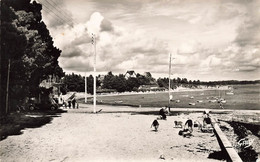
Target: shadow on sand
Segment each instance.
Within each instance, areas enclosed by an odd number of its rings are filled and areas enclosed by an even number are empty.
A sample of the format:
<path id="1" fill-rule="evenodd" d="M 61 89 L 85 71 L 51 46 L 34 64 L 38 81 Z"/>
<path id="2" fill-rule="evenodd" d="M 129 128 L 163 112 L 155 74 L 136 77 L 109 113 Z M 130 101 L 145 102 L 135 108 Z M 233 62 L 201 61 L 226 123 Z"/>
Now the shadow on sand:
<path id="1" fill-rule="evenodd" d="M 228 156 L 226 152 L 222 151 L 215 151 L 211 153 L 210 153 L 208 157 L 209 159 L 224 160 L 228 159 Z"/>
<path id="2" fill-rule="evenodd" d="M 194 113 L 202 113 L 202 111 L 170 111 L 172 112 L 168 115 L 166 116 L 177 116 L 182 114 L 187 115 Z M 132 112 L 131 115 L 135 115 L 139 114 L 144 115 L 159 115 L 159 111 L 143 111 L 139 112 Z"/>
<path id="3" fill-rule="evenodd" d="M 12 113 L 7 116 L 0 119 L 1 124 L 0 127 L 0 141 L 4 140 L 5 139 L 9 136 L 14 135 L 18 135 L 22 134 L 22 130 L 26 128 L 37 128 L 42 126 L 51 122 L 54 117 L 60 117 L 61 113 L 65 113 L 68 112 L 60 109 L 59 109 L 55 111 L 46 111 L 40 110 L 29 112 Z"/>

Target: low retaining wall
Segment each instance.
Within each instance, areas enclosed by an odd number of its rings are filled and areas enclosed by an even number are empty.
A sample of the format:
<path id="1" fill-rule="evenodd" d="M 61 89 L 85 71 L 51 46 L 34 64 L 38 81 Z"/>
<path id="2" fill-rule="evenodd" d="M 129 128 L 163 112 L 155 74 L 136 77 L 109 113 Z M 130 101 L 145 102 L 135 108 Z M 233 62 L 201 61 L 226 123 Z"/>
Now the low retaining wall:
<path id="1" fill-rule="evenodd" d="M 221 149 L 223 151 L 227 154 L 228 158 L 227 161 L 238 162 L 242 162 L 242 161 L 238 154 L 229 141 L 225 135 L 221 130 L 218 124 L 215 121 L 217 120 L 212 120 L 211 118 L 213 129 L 214 127 L 214 133 L 216 136 Z"/>

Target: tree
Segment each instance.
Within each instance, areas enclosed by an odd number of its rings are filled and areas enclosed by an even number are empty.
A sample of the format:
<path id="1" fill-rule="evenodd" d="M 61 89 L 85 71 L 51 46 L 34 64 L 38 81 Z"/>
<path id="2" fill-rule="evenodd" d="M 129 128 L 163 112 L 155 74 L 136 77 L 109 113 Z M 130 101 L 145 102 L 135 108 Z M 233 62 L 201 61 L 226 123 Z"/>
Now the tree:
<path id="1" fill-rule="evenodd" d="M 126 80 L 123 74 L 119 74 L 119 76 L 116 76 L 115 79 L 116 85 L 115 89 L 119 92 L 125 92 L 126 90 Z"/>
<path id="2" fill-rule="evenodd" d="M 177 81 L 174 77 L 173 79 L 173 83 L 177 83 Z"/>
<path id="3" fill-rule="evenodd" d="M 178 77 L 177 78 L 177 84 L 180 84 L 181 83 L 181 79 Z"/>
<path id="4" fill-rule="evenodd" d="M 157 79 L 157 84 L 160 86 L 158 87 L 163 87 L 168 88 L 169 84 L 169 78 L 164 78 L 166 77 Z"/>
<path id="5" fill-rule="evenodd" d="M 126 80 L 123 74 L 119 74 L 119 76 L 115 75 L 112 74 L 112 72 L 108 72 L 108 74 L 104 76 L 103 84 L 102 88 L 105 89 L 114 89 L 118 91 L 119 92 L 124 92 L 126 89 Z"/>
<path id="6" fill-rule="evenodd" d="M 62 89 L 66 89 L 66 91 L 72 91 L 81 92 L 85 92 L 85 78 L 80 75 L 78 75 L 73 73 L 71 74 L 67 74 L 63 79 L 63 84 L 64 82 Z M 93 94 L 93 84 L 94 79 L 92 75 L 91 74 L 88 78 L 87 76 L 87 93 Z M 97 87 L 100 86 L 100 80 L 99 82 L 97 78 Z"/>
<path id="7" fill-rule="evenodd" d="M 93 87 L 94 82 L 94 78 L 91 74 L 88 78 L 87 76 L 87 92 L 93 95 L 94 92 Z M 100 86 L 100 81 L 99 83 L 98 79 L 96 79 L 97 83 L 96 84 L 97 87 Z"/>
<path id="8" fill-rule="evenodd" d="M 3 103 L 6 103 L 0 106 L 6 107 L 5 108 L 5 113 L 6 115 L 9 111 L 9 88 L 11 82 L 12 84 L 12 79 L 10 82 L 10 76 L 11 70 L 16 63 L 21 59 L 25 50 L 26 44 L 26 39 L 24 35 L 19 31 L 17 29 L 13 23 L 13 22 L 17 17 L 12 9 L 7 5 L 5 0 L 4 0 L 1 7 L 2 13 L 1 17 L 2 15 L 1 34 L 2 32 L 1 39 L 1 80 L 2 78 L 1 91 L 5 94 L 6 94 L 2 99 Z"/>
<path id="9" fill-rule="evenodd" d="M 150 78 L 145 77 L 147 76 L 141 75 L 138 73 L 136 78 L 137 78 L 139 86 L 142 85 L 146 85 L 150 84 Z M 139 74 L 139 75 L 138 76 L 138 74 Z"/>
<path id="10" fill-rule="evenodd" d="M 138 80 L 137 78 L 131 77 L 127 79 L 126 82 L 126 90 L 129 91 L 133 91 L 133 90 L 138 88 L 139 87 Z"/>
<path id="11" fill-rule="evenodd" d="M 65 76 L 61 68 L 58 64 L 58 58 L 61 52 L 60 50 L 53 46 L 53 41 L 45 24 L 41 20 L 41 12 L 42 6 L 36 2 L 30 3 L 30 0 L 2 0 L 2 10 L 3 12 L 1 29 L 2 33 L 2 38 L 1 47 L 2 45 L 1 53 L 3 57 L 1 59 L 1 71 L 3 80 L 6 84 L 6 94 L 8 91 L 10 82 L 10 96 L 15 107 L 17 100 L 21 100 L 27 96 L 35 96 L 40 92 L 39 83 L 50 75 L 55 75 L 60 77 Z M 5 98 L 8 100 L 9 96 Z M 9 100 L 5 103 L 8 104 Z"/>
<path id="12" fill-rule="evenodd" d="M 182 84 L 187 84 L 188 82 L 187 78 L 182 78 L 181 81 Z"/>
<path id="13" fill-rule="evenodd" d="M 198 85 L 200 85 L 200 80 L 197 80 L 196 83 Z"/>
<path id="14" fill-rule="evenodd" d="M 113 89 L 115 87 L 114 84 L 114 76 L 111 71 L 109 72 L 108 72 L 107 76 L 106 74 L 103 81 L 103 85 L 102 88 L 107 89 Z"/>

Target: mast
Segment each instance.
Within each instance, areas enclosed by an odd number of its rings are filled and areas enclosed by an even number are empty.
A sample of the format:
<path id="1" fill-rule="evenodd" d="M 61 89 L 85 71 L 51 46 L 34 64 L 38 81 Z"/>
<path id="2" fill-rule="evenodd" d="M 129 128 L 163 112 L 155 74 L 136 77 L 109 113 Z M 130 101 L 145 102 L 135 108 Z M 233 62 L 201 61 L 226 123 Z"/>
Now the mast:
<path id="1" fill-rule="evenodd" d="M 85 74 L 85 103 L 87 103 L 87 82 L 86 71 Z"/>
<path id="2" fill-rule="evenodd" d="M 170 91 L 171 85 L 170 84 L 171 80 L 170 82 L 171 78 L 171 54 L 170 52 L 169 65 L 169 89 L 168 87 L 169 91 L 169 95 L 168 93 L 169 97 L 168 95 L 169 98 L 168 103 L 168 107 L 170 107 Z"/>
<path id="3" fill-rule="evenodd" d="M 96 41 L 95 34 L 92 33 L 92 42 L 94 46 L 94 76 L 93 74 L 94 80 L 94 85 L 93 86 L 94 90 L 93 94 L 94 92 L 93 105 L 93 112 L 96 113 Z"/>

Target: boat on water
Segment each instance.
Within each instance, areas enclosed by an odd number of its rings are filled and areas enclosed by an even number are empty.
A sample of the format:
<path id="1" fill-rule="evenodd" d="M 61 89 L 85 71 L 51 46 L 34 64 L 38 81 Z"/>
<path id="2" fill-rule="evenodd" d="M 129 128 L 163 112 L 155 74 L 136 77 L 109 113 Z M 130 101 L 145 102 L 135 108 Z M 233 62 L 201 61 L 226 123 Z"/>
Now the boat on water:
<path id="1" fill-rule="evenodd" d="M 229 95 L 234 95 L 233 87 L 229 87 L 229 89 L 232 89 L 230 91 L 225 94 Z"/>
<path id="2" fill-rule="evenodd" d="M 234 92 L 232 91 L 228 92 L 225 94 L 230 95 L 234 95 Z"/>

